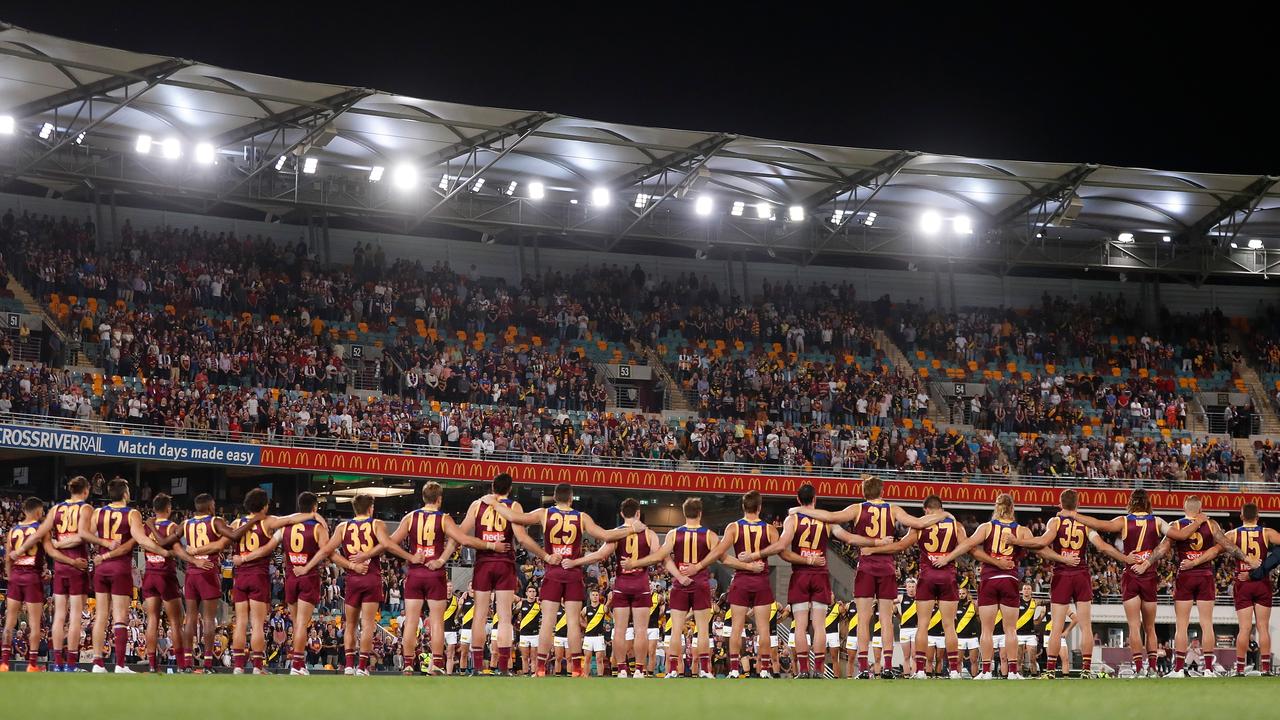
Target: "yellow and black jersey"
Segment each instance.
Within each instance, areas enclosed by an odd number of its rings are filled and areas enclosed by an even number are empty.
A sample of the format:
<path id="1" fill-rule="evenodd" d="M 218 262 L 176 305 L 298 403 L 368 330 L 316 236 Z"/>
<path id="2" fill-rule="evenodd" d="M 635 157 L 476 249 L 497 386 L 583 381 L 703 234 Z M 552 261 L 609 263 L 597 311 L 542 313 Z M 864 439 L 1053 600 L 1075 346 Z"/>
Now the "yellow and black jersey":
<path id="1" fill-rule="evenodd" d="M 824 621 L 825 629 L 827 633 L 838 633 L 840 620 L 844 609 L 841 603 L 837 602 L 830 607 Z"/>
<path id="2" fill-rule="evenodd" d="M 977 618 L 976 607 L 971 601 L 965 605 L 959 606 L 957 610 L 956 628 L 958 637 L 966 639 L 978 638 L 981 624 Z"/>
<path id="3" fill-rule="evenodd" d="M 540 601 L 535 600 L 531 602 L 525 600 L 521 603 L 519 615 L 517 617 L 518 629 L 518 633 L 522 635 L 534 635 L 538 633 L 539 624 L 539 620 L 541 613 Z"/>
<path id="4" fill-rule="evenodd" d="M 899 601 L 898 608 L 900 627 L 908 627 L 915 626 L 918 622 L 916 616 L 918 606 L 914 598 L 904 595 L 902 599 Z"/>
<path id="5" fill-rule="evenodd" d="M 605 629 L 605 621 L 609 616 L 607 604 L 602 603 L 594 607 L 588 606 L 584 608 L 586 620 L 583 626 L 583 631 L 585 636 L 603 636 Z"/>

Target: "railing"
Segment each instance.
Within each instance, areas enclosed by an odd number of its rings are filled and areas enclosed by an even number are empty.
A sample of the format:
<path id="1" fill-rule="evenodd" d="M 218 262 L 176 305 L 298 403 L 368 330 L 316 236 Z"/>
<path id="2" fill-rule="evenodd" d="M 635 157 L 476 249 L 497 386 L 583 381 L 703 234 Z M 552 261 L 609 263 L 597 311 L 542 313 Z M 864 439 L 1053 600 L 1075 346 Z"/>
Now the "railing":
<path id="1" fill-rule="evenodd" d="M 870 474 L 888 480 L 928 483 L 954 483 L 1063 488 L 1139 488 L 1174 491 L 1280 492 L 1280 484 L 1263 482 L 1193 481 L 1171 481 L 1133 478 L 1098 478 L 1059 476 L 1023 476 L 987 473 L 961 473 L 901 470 L 869 467 L 853 468 L 822 468 L 776 464 L 733 463 L 621 457 L 608 457 L 503 451 L 488 454 L 445 446 L 409 445 L 343 438 L 310 438 L 274 434 L 232 433 L 212 430 L 200 432 L 177 428 L 96 420 L 82 421 L 65 417 L 9 413 L 0 415 L 0 423 L 70 430 L 198 440 L 227 441 L 272 446 L 366 452 L 397 456 L 410 455 L 433 458 L 538 463 L 556 465 L 748 475 L 851 479 Z"/>

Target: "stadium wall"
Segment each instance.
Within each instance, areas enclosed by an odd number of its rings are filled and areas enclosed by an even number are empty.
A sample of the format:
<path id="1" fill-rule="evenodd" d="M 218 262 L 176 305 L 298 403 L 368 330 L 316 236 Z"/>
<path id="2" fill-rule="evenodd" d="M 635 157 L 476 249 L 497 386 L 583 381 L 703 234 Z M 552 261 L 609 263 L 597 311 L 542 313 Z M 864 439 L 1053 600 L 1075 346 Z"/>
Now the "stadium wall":
<path id="1" fill-rule="evenodd" d="M 722 260 L 691 262 L 689 258 L 665 257 L 526 247 L 515 254 L 510 246 L 336 229 L 329 231 L 331 260 L 350 263 L 355 243 L 381 244 L 389 262 L 400 257 L 425 262 L 447 261 L 455 270 L 465 270 L 474 264 L 482 274 L 517 282 L 522 274 L 553 269 L 569 271 L 581 266 L 584 260 L 592 264 L 640 265 L 653 278 L 670 278 L 694 270 L 714 282 L 724 291 L 758 290 L 766 279 L 773 283 L 849 282 L 855 286 L 859 298 L 869 300 L 888 294 L 896 301 L 921 301 L 930 306 L 950 308 L 953 298 L 957 307 L 1002 306 L 1021 308 L 1039 304 L 1043 293 L 1083 299 L 1096 293 L 1121 294 L 1136 305 L 1145 291 L 1142 282 L 1121 283 L 1111 279 L 1088 280 L 1006 277 L 961 273 L 912 272 L 813 265 L 804 268 L 786 263 L 731 262 Z M 1175 311 L 1194 312 L 1217 307 L 1230 316 L 1255 316 L 1260 304 L 1280 302 L 1280 289 L 1206 284 L 1199 288 L 1179 283 L 1161 283 L 1160 301 Z M 115 217 L 121 226 L 128 219 L 136 229 L 167 225 L 246 235 L 268 235 L 279 241 L 295 242 L 307 239 L 306 227 L 157 210 L 117 207 Z M 103 205 L 101 214 L 89 203 L 0 193 L 0 208 L 93 220 L 100 228 L 100 235 L 110 236 L 111 210 Z"/>

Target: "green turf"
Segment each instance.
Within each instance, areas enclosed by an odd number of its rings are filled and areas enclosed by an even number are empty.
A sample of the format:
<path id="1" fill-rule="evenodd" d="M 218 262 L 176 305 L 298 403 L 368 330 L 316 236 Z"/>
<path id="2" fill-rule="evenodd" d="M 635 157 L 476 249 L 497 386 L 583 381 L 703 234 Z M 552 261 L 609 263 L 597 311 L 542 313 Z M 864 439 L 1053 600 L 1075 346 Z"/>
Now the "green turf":
<path id="1" fill-rule="evenodd" d="M 1093 718 L 1195 718 L 1241 716 L 1266 717 L 1280 692 L 1280 681 L 1268 678 L 1193 679 L 1178 680 L 922 681 L 670 680 L 376 677 L 137 676 L 131 677 L 10 673 L 0 677 L 0 717 L 26 717 L 22 701 L 57 708 L 60 716 L 105 719 L 156 715 L 171 720 L 218 717 L 291 718 L 360 720 L 399 717 L 512 717 L 596 720 L 855 717 L 872 712 L 887 718 L 934 717 L 973 719 L 984 717 L 1024 717 L 1042 720 Z"/>

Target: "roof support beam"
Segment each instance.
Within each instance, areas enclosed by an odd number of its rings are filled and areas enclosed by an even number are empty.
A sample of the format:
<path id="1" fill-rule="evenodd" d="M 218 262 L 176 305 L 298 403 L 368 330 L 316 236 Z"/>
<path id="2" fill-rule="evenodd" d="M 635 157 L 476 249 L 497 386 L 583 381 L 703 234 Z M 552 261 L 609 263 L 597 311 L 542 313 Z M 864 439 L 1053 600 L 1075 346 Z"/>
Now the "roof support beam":
<path id="1" fill-rule="evenodd" d="M 547 114 L 542 117 L 525 129 L 523 133 L 516 137 L 500 152 L 487 163 L 469 176 L 465 181 L 461 180 L 434 205 L 423 213 L 409 225 L 407 232 L 411 232 L 432 216 L 436 211 L 465 189 L 470 187 L 475 181 L 519 146 L 524 140 L 533 135 L 536 129 L 557 116 Z"/>
<path id="2" fill-rule="evenodd" d="M 1176 238 L 1177 242 L 1197 242 L 1206 237 L 1209 232 L 1221 223 L 1241 211 L 1247 211 L 1246 219 L 1252 214 L 1252 210 L 1267 194 L 1276 183 L 1280 181 L 1280 177 L 1270 176 L 1261 176 L 1244 188 L 1229 195 L 1221 200 L 1219 205 L 1185 230 L 1178 234 Z M 1235 233 L 1239 232 L 1238 226 Z"/>
<path id="3" fill-rule="evenodd" d="M 643 183 L 669 169 L 675 168 L 703 156 L 704 160 L 707 153 L 715 154 L 728 143 L 737 137 L 736 135 L 719 134 L 703 140 L 686 148 L 655 159 L 648 164 L 639 167 L 627 174 L 609 183 L 620 189 Z M 704 163 L 698 163 L 699 167 Z"/>
<path id="4" fill-rule="evenodd" d="M 900 153 L 882 162 L 887 163 L 885 171 L 874 177 L 866 178 L 861 182 L 835 194 L 831 199 L 835 199 L 844 193 L 870 182 L 874 182 L 877 177 L 884 176 L 883 180 L 877 184 L 874 189 L 851 210 L 843 215 L 849 219 L 838 225 L 831 226 L 827 232 L 817 242 L 804 261 L 804 265 L 811 263 L 829 244 L 836 234 L 851 221 L 856 221 L 856 216 L 875 198 L 879 191 L 888 185 L 915 155 L 914 153 Z M 835 188 L 831 188 L 823 193 L 828 193 Z"/>
<path id="5" fill-rule="evenodd" d="M 605 247 L 606 252 L 610 251 L 648 216 L 655 209 L 665 200 L 691 185 L 707 162 L 715 156 L 718 151 L 730 143 L 737 136 L 729 135 L 722 135 L 717 138 L 717 142 L 709 146 L 704 145 L 707 141 L 697 144 L 704 147 L 701 159 L 688 169 L 682 179 L 677 183 L 668 187 L 662 195 L 649 203 L 637 217 L 621 232 L 610 240 Z"/>
<path id="6" fill-rule="evenodd" d="M 123 99 L 96 119 L 78 131 L 74 128 L 69 128 L 62 138 L 55 143 L 48 150 L 13 173 L 12 177 L 20 177 L 38 166 L 71 142 L 81 133 L 88 133 L 112 117 L 116 113 L 130 105 L 147 92 L 161 83 L 166 78 L 187 65 L 183 64 L 169 68 L 166 72 L 151 78 L 145 86 L 130 96 Z"/>
<path id="7" fill-rule="evenodd" d="M 1052 182 L 1048 183 L 1029 193 L 995 216 L 991 222 L 991 228 L 997 229 L 1008 225 L 1021 218 L 1041 204 L 1073 194 L 1079 187 L 1099 166 L 1095 164 L 1080 164 Z"/>
<path id="8" fill-rule="evenodd" d="M 440 164 L 449 162 L 478 148 L 489 146 L 505 139 L 525 134 L 531 128 L 537 128 L 546 122 L 559 116 L 554 114 L 537 112 L 518 119 L 508 124 L 501 129 L 483 131 L 432 153 L 421 159 L 419 164 L 424 168 L 430 168 Z"/>
<path id="9" fill-rule="evenodd" d="M 19 119 L 31 117 L 75 103 L 89 100 L 95 97 L 112 93 L 139 82 L 146 82 L 154 79 L 167 77 L 174 72 L 192 64 L 189 60 L 171 59 L 131 71 L 128 75 L 119 75 L 105 78 L 26 103 L 9 111 L 10 114 Z"/>
<path id="10" fill-rule="evenodd" d="M 332 112 L 336 115 L 346 111 L 354 102 L 371 95 L 374 91 L 363 88 L 353 88 L 318 101 L 323 108 L 312 105 L 299 105 L 283 112 L 271 115 L 222 133 L 209 140 L 216 147 L 225 147 L 251 139 L 263 133 L 277 129 L 296 126 L 326 112 Z M 332 116 L 325 124 L 332 121 Z"/>
<path id="11" fill-rule="evenodd" d="M 799 204 L 810 210 L 820 207 L 861 186 L 867 185 L 883 174 L 895 175 L 912 159 L 919 153 L 908 151 L 899 151 L 865 169 L 844 177 L 840 182 L 823 189 L 803 199 Z"/>

